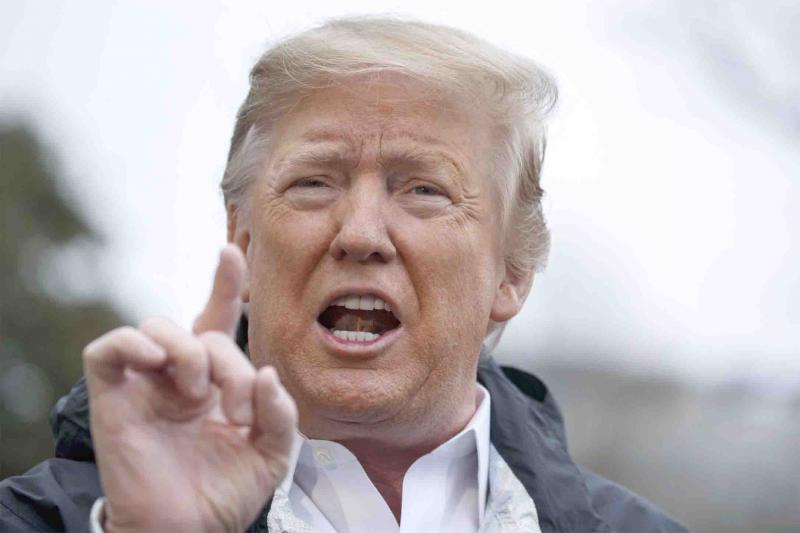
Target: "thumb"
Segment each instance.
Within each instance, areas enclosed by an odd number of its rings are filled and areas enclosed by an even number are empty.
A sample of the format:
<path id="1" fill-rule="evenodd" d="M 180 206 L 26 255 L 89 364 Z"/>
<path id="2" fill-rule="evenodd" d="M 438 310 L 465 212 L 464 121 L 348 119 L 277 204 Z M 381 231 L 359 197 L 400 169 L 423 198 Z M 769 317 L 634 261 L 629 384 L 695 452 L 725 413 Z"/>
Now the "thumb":
<path id="1" fill-rule="evenodd" d="M 208 331 L 220 331 L 233 336 L 240 318 L 242 307 L 242 301 L 241 297 L 244 287 L 247 271 L 246 260 L 240 248 L 233 244 L 228 244 L 221 251 L 214 279 L 213 286 L 208 302 L 203 310 L 194 321 L 193 330 L 194 334 L 198 334 Z"/>

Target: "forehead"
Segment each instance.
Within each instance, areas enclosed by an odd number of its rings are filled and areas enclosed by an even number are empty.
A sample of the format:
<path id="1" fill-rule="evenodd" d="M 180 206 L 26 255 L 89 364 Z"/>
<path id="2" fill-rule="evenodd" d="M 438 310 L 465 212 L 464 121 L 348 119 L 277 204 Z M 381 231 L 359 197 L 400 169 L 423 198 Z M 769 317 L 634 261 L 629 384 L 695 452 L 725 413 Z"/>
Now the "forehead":
<path id="1" fill-rule="evenodd" d="M 295 152 L 319 149 L 335 150 L 340 153 L 363 158 L 393 157 L 404 152 L 419 157 L 437 154 L 454 160 L 466 169 L 481 171 L 480 163 L 490 149 L 488 120 L 483 114 L 455 97 L 445 98 L 434 96 L 431 90 L 411 82 L 399 83 L 395 80 L 382 80 L 363 83 L 354 82 L 317 91 L 300 99 L 294 107 L 278 121 L 274 128 L 273 161 Z"/>

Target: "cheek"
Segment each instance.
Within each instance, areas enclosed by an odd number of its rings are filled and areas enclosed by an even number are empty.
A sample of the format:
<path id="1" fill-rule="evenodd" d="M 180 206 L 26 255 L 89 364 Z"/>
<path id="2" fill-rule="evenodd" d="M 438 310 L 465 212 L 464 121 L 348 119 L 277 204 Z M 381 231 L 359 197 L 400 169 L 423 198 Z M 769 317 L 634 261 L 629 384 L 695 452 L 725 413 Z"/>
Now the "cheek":
<path id="1" fill-rule="evenodd" d="M 310 212 L 295 212 L 279 206 L 265 210 L 255 221 L 252 229 L 250 261 L 250 316 L 254 329 L 252 338 L 260 341 L 252 346 L 254 359 L 261 354 L 272 353 L 290 353 L 298 348 L 310 331 L 308 324 L 313 312 L 303 306 L 308 300 L 308 293 L 315 287 L 309 282 L 315 270 L 328 252 L 330 239 L 329 231 L 330 225 L 325 214 Z"/>
<path id="2" fill-rule="evenodd" d="M 402 242 L 406 265 L 419 299 L 420 316 L 425 322 L 420 326 L 434 330 L 435 324 L 442 325 L 449 344 L 482 341 L 491 308 L 494 292 L 495 264 L 495 244 L 484 226 L 442 220 L 433 225 L 430 220 L 422 223 L 419 229 L 410 224 Z"/>
<path id="3" fill-rule="evenodd" d="M 332 237 L 331 233 L 332 225 L 327 211 L 297 211 L 281 202 L 275 201 L 266 203 L 253 226 L 251 239 L 252 253 L 251 267 L 252 279 L 259 283 L 262 291 L 272 294 L 290 293 L 297 297 L 297 291 L 328 251 Z"/>

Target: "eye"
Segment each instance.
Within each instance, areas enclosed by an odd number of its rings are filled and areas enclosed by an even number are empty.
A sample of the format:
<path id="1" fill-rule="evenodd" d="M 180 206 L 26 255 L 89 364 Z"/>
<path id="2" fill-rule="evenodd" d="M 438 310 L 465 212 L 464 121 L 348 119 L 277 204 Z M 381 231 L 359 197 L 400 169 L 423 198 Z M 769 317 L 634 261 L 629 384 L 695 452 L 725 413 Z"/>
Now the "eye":
<path id="1" fill-rule="evenodd" d="M 401 183 L 397 190 L 397 201 L 408 213 L 421 218 L 429 218 L 447 214 L 453 202 L 447 187 L 431 184 L 431 181 L 412 178 L 409 182 Z"/>
<path id="2" fill-rule="evenodd" d="M 305 210 L 319 209 L 328 206 L 337 198 L 341 191 L 341 189 L 335 178 L 328 175 L 314 175 L 295 179 L 283 192 L 284 197 L 294 209 Z"/>
<path id="3" fill-rule="evenodd" d="M 316 188 L 327 187 L 328 185 L 325 181 L 320 178 L 316 177 L 309 177 L 297 181 L 293 186 L 297 187 L 310 188 Z"/>
<path id="4" fill-rule="evenodd" d="M 440 195 L 443 193 L 435 188 L 431 186 L 425 185 L 419 185 L 412 188 L 411 192 L 416 195 L 431 196 Z"/>

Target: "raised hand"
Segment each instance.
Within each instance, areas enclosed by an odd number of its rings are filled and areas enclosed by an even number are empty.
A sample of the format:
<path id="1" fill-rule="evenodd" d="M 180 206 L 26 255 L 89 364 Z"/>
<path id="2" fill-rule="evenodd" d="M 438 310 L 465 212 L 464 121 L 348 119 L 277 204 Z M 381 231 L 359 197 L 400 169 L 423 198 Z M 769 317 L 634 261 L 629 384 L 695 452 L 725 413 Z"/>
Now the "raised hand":
<path id="1" fill-rule="evenodd" d="M 84 368 L 90 397 L 92 437 L 106 504 L 105 531 L 243 531 L 254 519 L 287 471 L 288 458 L 297 418 L 296 407 L 271 366 L 256 370 L 231 339 L 241 311 L 241 296 L 247 265 L 240 250 L 231 244 L 222 251 L 209 302 L 194 323 L 193 334 L 164 319 L 147 319 L 139 328 L 125 327 L 114 330 L 91 342 L 84 350 Z"/>

